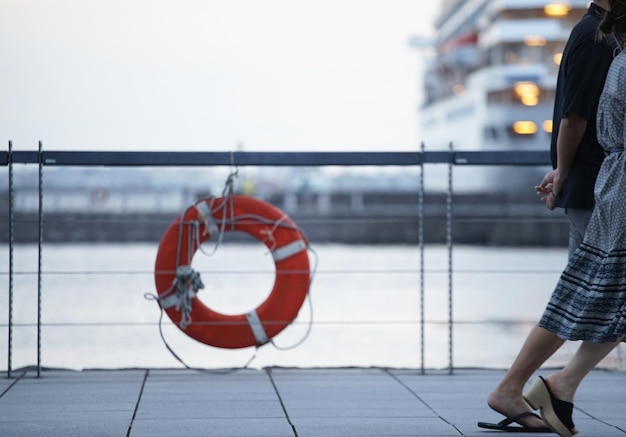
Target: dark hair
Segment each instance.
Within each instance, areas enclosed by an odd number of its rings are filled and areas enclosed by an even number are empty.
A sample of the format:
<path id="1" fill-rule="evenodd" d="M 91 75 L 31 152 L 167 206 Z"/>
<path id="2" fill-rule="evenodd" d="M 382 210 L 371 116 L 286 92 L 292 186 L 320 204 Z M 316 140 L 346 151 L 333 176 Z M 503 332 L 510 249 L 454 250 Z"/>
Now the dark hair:
<path id="1" fill-rule="evenodd" d="M 626 0 L 609 0 L 610 10 L 606 12 L 599 25 L 599 30 L 603 35 L 613 34 L 616 36 L 626 36 Z"/>

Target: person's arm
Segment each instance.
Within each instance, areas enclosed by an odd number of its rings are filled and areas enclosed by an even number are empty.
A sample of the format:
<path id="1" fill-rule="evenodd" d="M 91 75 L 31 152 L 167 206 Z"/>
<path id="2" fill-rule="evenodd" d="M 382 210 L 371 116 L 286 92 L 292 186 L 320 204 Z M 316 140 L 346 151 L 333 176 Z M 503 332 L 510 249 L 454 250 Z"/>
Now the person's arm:
<path id="1" fill-rule="evenodd" d="M 569 112 L 561 121 L 559 131 L 559 135 L 557 139 L 557 167 L 552 190 L 555 197 L 560 191 L 563 184 L 568 177 L 573 164 L 576 153 L 584 135 L 587 126 L 587 122 L 583 117 Z"/>
<path id="2" fill-rule="evenodd" d="M 557 139 L 557 170 L 564 181 L 567 177 L 571 169 L 576 153 L 584 135 L 587 125 L 587 121 L 582 117 L 578 115 L 570 113 L 565 116 L 561 121 L 559 131 L 559 135 Z"/>
<path id="3" fill-rule="evenodd" d="M 547 208 L 551 210 L 555 208 L 554 203 L 556 196 L 562 188 L 563 184 L 569 175 L 577 151 L 587 126 L 587 122 L 583 117 L 569 112 L 561 121 L 557 141 L 557 168 L 547 173 L 539 185 L 535 186 L 535 188 L 542 201 L 546 203 Z"/>

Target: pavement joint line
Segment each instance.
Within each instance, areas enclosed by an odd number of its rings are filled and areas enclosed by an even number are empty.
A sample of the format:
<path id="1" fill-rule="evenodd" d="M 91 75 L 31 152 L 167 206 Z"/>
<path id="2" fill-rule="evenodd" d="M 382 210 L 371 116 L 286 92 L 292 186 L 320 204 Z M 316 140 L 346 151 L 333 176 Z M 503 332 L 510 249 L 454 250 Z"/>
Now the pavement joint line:
<path id="1" fill-rule="evenodd" d="M 276 394 L 282 409 L 287 420 L 294 433 L 294 437 L 298 437 L 297 429 L 291 420 L 288 413 L 279 391 L 274 380 L 272 376 L 272 368 L 265 368 L 264 370 L 268 377 L 271 383 Z"/>
<path id="2" fill-rule="evenodd" d="M 0 398 L 1 398 L 12 388 L 26 375 L 27 371 L 23 371 L 22 374 L 16 377 L 15 378 L 14 382 L 9 385 L 1 394 L 0 392 Z M 9 378 L 12 378 L 12 376 L 9 376 Z"/>
<path id="3" fill-rule="evenodd" d="M 142 383 L 137 400 L 127 431 L 126 437 L 130 437 L 132 429 L 139 407 L 146 384 L 150 373 L 150 369 L 146 369 Z"/>

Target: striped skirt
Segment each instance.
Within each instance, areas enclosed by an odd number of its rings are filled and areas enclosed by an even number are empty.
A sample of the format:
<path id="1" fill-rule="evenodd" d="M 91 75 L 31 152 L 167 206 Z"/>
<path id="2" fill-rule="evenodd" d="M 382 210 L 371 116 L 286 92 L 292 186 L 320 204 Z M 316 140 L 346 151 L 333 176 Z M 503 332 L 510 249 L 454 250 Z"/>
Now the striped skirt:
<path id="1" fill-rule="evenodd" d="M 626 153 L 614 153 L 605 159 L 595 184 L 595 207 L 583 242 L 572 257 L 561 276 L 541 319 L 538 325 L 567 340 L 583 340 L 593 342 L 613 342 L 623 337 L 626 332 Z"/>

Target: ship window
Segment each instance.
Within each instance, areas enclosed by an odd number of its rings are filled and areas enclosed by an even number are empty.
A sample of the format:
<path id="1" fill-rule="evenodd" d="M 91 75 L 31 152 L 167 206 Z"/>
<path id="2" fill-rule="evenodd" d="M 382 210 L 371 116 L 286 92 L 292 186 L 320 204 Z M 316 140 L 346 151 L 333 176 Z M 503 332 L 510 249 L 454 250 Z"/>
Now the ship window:
<path id="1" fill-rule="evenodd" d="M 513 89 L 508 89 L 492 91 L 487 94 L 487 102 L 491 104 L 517 104 L 527 106 L 534 106 L 539 104 L 552 102 L 554 99 L 554 93 L 548 91 L 543 88 L 537 88 L 536 93 L 526 94 L 517 92 Z"/>
<path id="2" fill-rule="evenodd" d="M 553 130 L 553 121 L 551 120 L 546 120 L 542 123 L 542 127 L 544 131 L 545 132 L 551 134 Z"/>
<path id="3" fill-rule="evenodd" d="M 500 17 L 504 19 L 531 19 L 544 18 L 545 14 L 543 9 L 534 8 L 536 9 L 527 8 L 522 9 L 513 9 L 505 10 L 501 12 Z"/>
<path id="4" fill-rule="evenodd" d="M 521 102 L 524 106 L 536 106 L 539 101 L 540 90 L 536 83 L 529 81 L 521 81 L 516 83 L 515 83 L 513 88 L 516 96 Z"/>
<path id="5" fill-rule="evenodd" d="M 537 133 L 537 126 L 534 122 L 526 120 L 520 120 L 522 121 L 517 121 L 511 125 L 508 129 L 510 136 L 531 136 Z"/>
<path id="6" fill-rule="evenodd" d="M 567 15 L 571 9 L 570 5 L 562 3 L 549 3 L 543 8 L 547 16 L 554 17 L 562 17 Z"/>
<path id="7" fill-rule="evenodd" d="M 487 57 L 490 65 L 510 65 L 530 63 L 541 63 L 549 67 L 551 73 L 555 73 L 558 69 L 563 49 L 565 45 L 565 41 L 547 41 L 544 39 L 534 39 L 529 37 L 526 42 L 506 43 L 489 48 Z"/>
<path id="8" fill-rule="evenodd" d="M 517 21 L 518 20 L 549 20 L 556 21 L 563 29 L 570 29 L 583 17 L 587 10 L 587 5 L 570 8 L 567 14 L 559 16 L 555 15 L 550 15 L 543 7 L 539 8 L 530 8 L 522 7 L 519 9 L 506 9 L 486 17 L 486 21 L 485 25 L 488 27 L 491 23 L 498 21 L 505 20 Z"/>
<path id="9" fill-rule="evenodd" d="M 548 58 L 546 48 L 548 45 L 543 37 L 539 38 L 530 36 L 522 43 L 515 43 L 503 44 L 504 62 L 506 64 L 533 63 L 544 62 Z"/>
<path id="10" fill-rule="evenodd" d="M 537 131 L 537 126 L 534 122 L 530 121 L 518 121 L 514 123 L 513 128 L 514 132 L 521 135 L 535 134 Z"/>
<path id="11" fill-rule="evenodd" d="M 576 23 L 585 13 L 587 8 L 585 4 L 585 7 L 568 7 L 566 13 L 561 15 L 555 14 L 555 8 L 550 8 L 546 9 L 545 7 L 539 8 L 508 9 L 501 11 L 498 18 L 503 19 L 519 20 L 524 19 L 556 19 L 565 21 L 568 23 Z"/>

